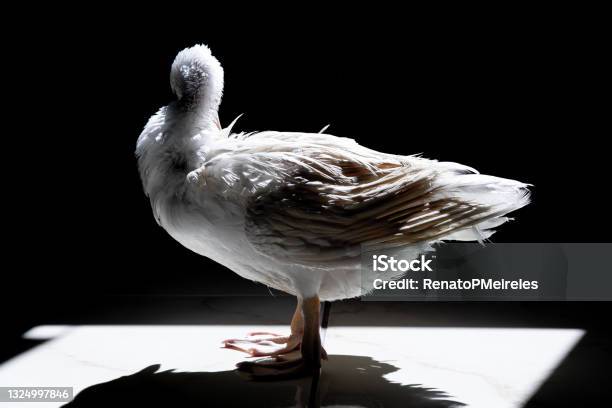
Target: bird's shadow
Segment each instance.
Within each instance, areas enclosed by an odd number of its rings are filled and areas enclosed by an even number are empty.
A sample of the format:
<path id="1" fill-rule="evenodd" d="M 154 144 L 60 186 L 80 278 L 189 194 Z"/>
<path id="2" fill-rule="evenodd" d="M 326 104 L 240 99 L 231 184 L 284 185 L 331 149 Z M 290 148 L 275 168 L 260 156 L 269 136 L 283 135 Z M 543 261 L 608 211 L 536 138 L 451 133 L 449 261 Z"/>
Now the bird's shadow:
<path id="1" fill-rule="evenodd" d="M 151 365 L 136 373 L 91 386 L 80 392 L 73 401 L 63 406 L 68 408 L 121 406 L 144 407 L 200 407 L 204 406 L 225 407 L 318 407 L 335 406 L 358 407 L 406 407 L 445 408 L 465 406 L 460 402 L 454 401 L 442 391 L 417 385 L 403 385 L 386 380 L 383 376 L 398 370 L 395 366 L 363 356 L 332 355 L 324 365 L 318 383 L 313 385 L 313 378 L 279 381 L 253 381 L 236 370 L 216 372 L 189 372 L 159 371 L 160 365 Z"/>

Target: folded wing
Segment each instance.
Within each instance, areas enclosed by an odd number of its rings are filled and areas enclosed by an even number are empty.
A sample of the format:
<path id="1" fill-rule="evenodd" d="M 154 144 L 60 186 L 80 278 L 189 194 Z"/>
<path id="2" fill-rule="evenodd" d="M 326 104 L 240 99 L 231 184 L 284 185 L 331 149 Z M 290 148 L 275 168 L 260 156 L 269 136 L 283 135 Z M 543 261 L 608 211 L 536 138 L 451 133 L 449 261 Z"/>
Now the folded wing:
<path id="1" fill-rule="evenodd" d="M 292 133 L 262 132 L 240 140 L 240 148 L 218 155 L 206 165 L 206 174 L 214 190 L 234 201 L 241 201 L 246 215 L 245 231 L 251 243 L 259 252 L 282 261 L 316 265 L 324 265 L 358 255 L 362 249 L 371 251 L 445 239 L 480 240 L 490 236 L 493 228 L 508 220 L 504 215 L 528 203 L 527 185 L 515 181 L 477 174 L 473 169 L 453 163 L 443 163 L 412 156 L 399 156 L 384 154 L 367 149 L 350 140 L 327 135 Z"/>

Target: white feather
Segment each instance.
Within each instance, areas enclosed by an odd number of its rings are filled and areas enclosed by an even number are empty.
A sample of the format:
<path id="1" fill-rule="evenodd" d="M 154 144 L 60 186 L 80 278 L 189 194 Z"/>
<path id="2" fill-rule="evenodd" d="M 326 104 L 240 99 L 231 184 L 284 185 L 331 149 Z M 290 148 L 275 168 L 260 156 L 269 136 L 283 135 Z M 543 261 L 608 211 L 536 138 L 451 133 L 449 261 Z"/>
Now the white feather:
<path id="1" fill-rule="evenodd" d="M 223 70 L 206 46 L 197 46 L 180 52 L 172 66 L 171 83 L 178 99 L 149 120 L 137 143 L 140 173 L 145 191 L 150 198 L 155 218 L 168 233 L 187 248 L 222 264 L 242 276 L 301 297 L 317 294 L 323 301 L 358 296 L 361 292 L 360 252 L 362 245 L 400 249 L 405 253 L 417 254 L 431 249 L 431 243 L 442 240 L 484 240 L 493 233 L 492 229 L 507 221 L 506 214 L 528 204 L 528 194 L 525 183 L 478 174 L 474 169 L 455 163 L 443 163 L 414 156 L 403 156 L 381 153 L 361 146 L 353 140 L 320 133 L 268 132 L 230 134 L 235 121 L 227 129 L 220 129 L 216 121 L 223 85 Z M 449 208 L 476 208 L 477 217 L 456 219 Z M 424 225 L 428 226 L 423 232 L 415 233 Z"/>

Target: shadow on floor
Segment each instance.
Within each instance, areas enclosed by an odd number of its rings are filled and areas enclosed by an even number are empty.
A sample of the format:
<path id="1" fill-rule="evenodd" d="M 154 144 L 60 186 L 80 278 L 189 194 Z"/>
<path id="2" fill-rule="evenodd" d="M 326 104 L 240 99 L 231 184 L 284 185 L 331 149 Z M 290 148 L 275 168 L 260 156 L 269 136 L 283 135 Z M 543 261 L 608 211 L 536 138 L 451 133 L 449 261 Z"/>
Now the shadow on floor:
<path id="1" fill-rule="evenodd" d="M 312 379 L 308 378 L 288 381 L 262 382 L 251 381 L 235 370 L 216 372 L 187 372 L 159 371 L 159 365 L 152 365 L 134 374 L 91 386 L 78 394 L 73 401 L 63 406 L 67 408 L 122 406 L 155 407 L 199 407 L 203 406 L 226 407 L 320 407 L 333 406 L 356 407 L 404 407 L 447 408 L 465 406 L 461 402 L 452 401 L 444 392 L 418 385 L 403 385 L 387 381 L 383 376 L 398 370 L 395 366 L 377 361 L 365 356 L 332 355 L 324 365 L 319 381 L 318 392 L 310 393 Z"/>

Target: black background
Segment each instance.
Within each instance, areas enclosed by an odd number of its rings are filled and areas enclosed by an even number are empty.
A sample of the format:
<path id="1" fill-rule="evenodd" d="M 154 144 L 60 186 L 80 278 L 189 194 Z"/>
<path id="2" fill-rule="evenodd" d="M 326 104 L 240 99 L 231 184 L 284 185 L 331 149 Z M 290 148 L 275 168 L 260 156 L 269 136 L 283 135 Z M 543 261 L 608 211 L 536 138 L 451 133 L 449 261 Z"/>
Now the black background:
<path id="1" fill-rule="evenodd" d="M 226 87 L 219 115 L 224 126 L 244 112 L 235 130 L 319 131 L 327 123 L 331 134 L 349 137 L 370 148 L 394 154 L 412 154 L 470 165 L 484 173 L 534 183 L 532 201 L 492 238 L 497 242 L 607 242 L 610 230 L 609 205 L 609 49 L 602 10 L 550 7 L 518 9 L 442 8 L 424 12 L 412 10 L 374 10 L 370 5 L 333 10 L 300 6 L 255 14 L 241 6 L 229 11 L 189 9 L 185 4 L 150 6 L 138 10 L 34 6 L 19 15 L 8 15 L 16 26 L 4 34 L 5 101 L 3 135 L 4 254 L 0 304 L 3 316 L 1 360 L 32 346 L 20 338 L 26 329 L 41 323 L 89 322 L 107 308 L 118 316 L 131 299 L 173 299 L 173 295 L 214 295 L 269 294 L 265 287 L 247 282 L 220 266 L 181 247 L 156 225 L 140 184 L 134 153 L 136 139 L 150 115 L 171 100 L 168 71 L 177 52 L 196 43 L 206 43 L 224 66 Z M 519 327 L 531 315 L 543 327 L 581 327 L 588 331 L 579 353 L 537 395 L 571 404 L 607 389 L 610 351 L 609 302 L 505 305 L 463 304 L 415 305 L 424 317 L 431 313 L 449 317 L 451 325 L 462 312 L 468 324 L 491 324 L 497 314 L 508 314 Z M 172 300 L 163 302 L 146 321 L 153 324 Z M 162 13 L 154 17 L 145 12 L 156 8 Z"/>
<path id="2" fill-rule="evenodd" d="M 367 147 L 394 154 L 422 153 L 426 157 L 467 164 L 485 173 L 533 183 L 533 203 L 515 214 L 516 221 L 503 226 L 492 240 L 499 242 L 609 242 L 608 191 L 609 87 L 604 28 L 596 10 L 503 10 L 482 14 L 438 10 L 423 15 L 406 11 L 375 12 L 365 8 L 357 18 L 351 10 L 307 14 L 305 8 L 257 18 L 241 8 L 232 12 L 192 11 L 170 6 L 165 15 L 155 19 L 139 11 L 127 16 L 123 11 L 87 10 L 54 10 L 64 17 L 30 11 L 19 28 L 7 36 L 5 86 L 13 92 L 6 100 L 13 109 L 5 110 L 5 202 L 10 208 L 5 214 L 7 264 L 4 270 L 2 304 L 9 328 L 26 329 L 32 318 L 79 306 L 84 299 L 102 295 L 147 295 L 268 293 L 266 288 L 241 280 L 231 272 L 181 247 L 156 225 L 141 187 L 134 156 L 135 142 L 147 119 L 170 100 L 169 69 L 177 52 L 196 43 L 207 43 L 224 67 L 226 87 L 219 115 L 224 126 L 244 112 L 235 130 L 279 130 L 316 132 L 329 123 L 329 133 L 353 138 Z M 590 318 L 607 315 L 608 304 L 599 304 Z"/>
<path id="3" fill-rule="evenodd" d="M 140 185 L 134 154 L 136 139 L 149 117 L 172 99 L 168 71 L 177 52 L 196 43 L 207 43 L 225 68 L 226 88 L 219 115 L 224 126 L 243 113 L 236 130 L 283 130 L 316 132 L 329 123 L 331 134 L 349 137 L 370 148 L 396 154 L 422 153 L 426 157 L 467 164 L 485 173 L 533 183 L 533 203 L 516 213 L 516 221 L 503 226 L 493 239 L 498 242 L 600 242 L 608 240 L 611 221 L 605 216 L 608 172 L 605 118 L 605 54 L 601 27 L 579 16 L 544 14 L 504 18 L 443 19 L 434 13 L 419 23 L 417 16 L 402 22 L 372 15 L 377 25 L 333 17 L 299 24 L 290 19 L 229 21 L 219 27 L 193 25 L 159 26 L 145 17 L 99 23 L 95 20 L 37 25 L 38 43 L 19 42 L 11 66 L 21 73 L 6 82 L 19 87 L 17 110 L 6 121 L 19 124 L 18 147 L 5 150 L 11 165 L 8 202 L 21 214 L 10 239 L 22 252 L 9 278 L 15 291 L 44 294 L 198 292 L 198 285 L 214 286 L 217 280 L 235 279 L 229 272 L 181 247 L 156 225 Z"/>

